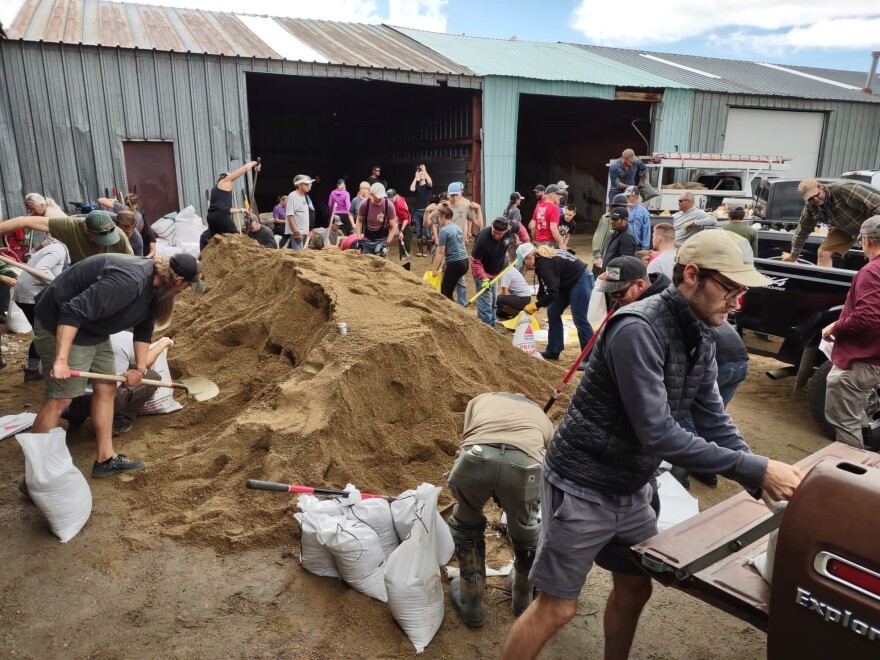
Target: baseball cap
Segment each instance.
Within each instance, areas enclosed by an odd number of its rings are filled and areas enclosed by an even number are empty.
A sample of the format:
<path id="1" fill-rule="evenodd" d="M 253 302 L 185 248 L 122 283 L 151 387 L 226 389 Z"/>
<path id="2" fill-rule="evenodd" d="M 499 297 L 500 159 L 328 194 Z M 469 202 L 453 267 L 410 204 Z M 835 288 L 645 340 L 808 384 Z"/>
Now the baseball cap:
<path id="1" fill-rule="evenodd" d="M 293 183 L 295 187 L 301 184 L 310 184 L 314 182 L 314 179 L 313 179 L 307 175 L 303 174 L 299 174 L 294 177 Z"/>
<path id="2" fill-rule="evenodd" d="M 625 190 L 623 194 L 628 197 L 630 196 L 634 196 L 638 197 L 640 194 L 638 188 L 635 186 L 628 186 Z"/>
<path id="3" fill-rule="evenodd" d="M 610 212 L 610 216 L 612 220 L 619 219 L 628 219 L 628 209 L 624 207 L 614 207 Z"/>
<path id="4" fill-rule="evenodd" d="M 676 257 L 676 264 L 694 264 L 702 268 L 718 271 L 722 275 L 738 285 L 749 287 L 765 287 L 772 282 L 755 269 L 753 252 L 748 241 L 732 232 L 717 230 L 700 232 L 685 241 L 678 250 Z"/>
<path id="5" fill-rule="evenodd" d="M 205 283 L 201 276 L 203 267 L 195 257 L 187 253 L 178 253 L 171 256 L 169 260 L 169 264 L 172 271 L 175 275 L 182 278 L 188 282 L 195 293 L 203 293 L 205 289 Z"/>
<path id="6" fill-rule="evenodd" d="M 647 267 L 641 259 L 633 256 L 620 256 L 610 261 L 605 272 L 605 280 L 600 279 L 595 290 L 605 293 L 611 293 L 625 289 L 635 281 L 647 277 Z"/>
<path id="7" fill-rule="evenodd" d="M 533 192 L 545 192 L 545 186 L 541 184 L 539 184 L 534 187 Z"/>
<path id="8" fill-rule="evenodd" d="M 740 202 L 733 202 L 728 205 L 728 211 L 744 211 L 745 209 L 744 204 Z"/>
<path id="9" fill-rule="evenodd" d="M 387 191 L 387 196 L 388 198 L 392 198 L 396 196 L 397 195 L 397 191 L 393 188 L 389 188 Z"/>
<path id="10" fill-rule="evenodd" d="M 623 151 L 621 157 L 627 159 L 633 159 L 635 158 L 635 154 L 633 150 L 628 148 Z"/>
<path id="11" fill-rule="evenodd" d="M 880 216 L 873 216 L 862 223 L 859 233 L 859 238 L 866 237 L 876 240 L 880 240 Z"/>
<path id="12" fill-rule="evenodd" d="M 341 178 L 339 179 L 338 179 L 336 184 L 337 186 L 345 184 L 345 180 Z"/>
<path id="13" fill-rule="evenodd" d="M 555 184 L 549 184 L 544 190 L 545 194 L 558 194 L 560 191 L 559 187 Z"/>
<path id="14" fill-rule="evenodd" d="M 534 245 L 530 243 L 523 243 L 517 247 L 516 252 L 517 259 L 520 261 L 524 261 L 525 258 L 532 254 L 535 249 Z"/>
<path id="15" fill-rule="evenodd" d="M 112 217 L 107 211 L 96 210 L 89 213 L 85 219 L 85 227 L 92 235 L 96 243 L 103 246 L 114 245 L 120 241 L 120 236 Z"/>
<path id="16" fill-rule="evenodd" d="M 628 197 L 624 194 L 616 194 L 612 200 L 611 206 L 628 206 L 629 202 Z"/>
<path id="17" fill-rule="evenodd" d="M 492 228 L 496 231 L 505 231 L 509 228 L 509 224 L 507 219 L 499 216 L 495 218 L 492 222 Z"/>
<path id="18" fill-rule="evenodd" d="M 567 185 L 565 181 L 561 180 L 556 184 L 556 185 L 559 190 L 567 190 L 569 186 Z"/>
<path id="19" fill-rule="evenodd" d="M 334 215 L 333 218 L 333 224 L 340 226 L 344 224 L 343 223 L 339 216 L 340 215 Z"/>
<path id="20" fill-rule="evenodd" d="M 384 185 L 381 183 L 377 182 L 370 185 L 370 193 L 374 196 L 378 198 L 386 198 L 387 194 Z"/>
<path id="21" fill-rule="evenodd" d="M 819 183 L 816 179 L 810 178 L 801 181 L 798 186 L 798 192 L 802 197 L 806 201 L 820 192 Z"/>
<path id="22" fill-rule="evenodd" d="M 459 182 L 453 182 L 449 184 L 447 190 L 447 194 L 452 195 L 462 195 L 462 184 Z"/>
<path id="23" fill-rule="evenodd" d="M 512 193 L 511 192 L 510 198 L 509 198 L 511 202 L 513 202 L 524 198 L 520 193 L 516 192 Z"/>

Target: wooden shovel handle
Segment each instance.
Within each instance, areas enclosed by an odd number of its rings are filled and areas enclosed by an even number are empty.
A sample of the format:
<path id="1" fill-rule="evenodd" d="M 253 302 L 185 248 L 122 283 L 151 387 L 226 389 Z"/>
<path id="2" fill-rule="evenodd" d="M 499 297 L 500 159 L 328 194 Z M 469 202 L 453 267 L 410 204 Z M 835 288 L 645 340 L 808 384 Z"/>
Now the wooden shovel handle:
<path id="1" fill-rule="evenodd" d="M 83 377 L 96 380 L 111 381 L 125 383 L 126 379 L 122 376 L 115 375 L 101 374 L 83 371 L 71 370 L 70 377 Z M 172 382 L 160 381 L 148 379 L 142 379 L 141 384 L 156 387 L 163 387 L 181 389 L 187 389 L 184 385 Z"/>
<path id="2" fill-rule="evenodd" d="M 31 275 L 43 283 L 48 284 L 52 282 L 54 278 L 25 264 L 0 255 L 0 261 L 4 262 L 16 268 L 18 268 Z"/>

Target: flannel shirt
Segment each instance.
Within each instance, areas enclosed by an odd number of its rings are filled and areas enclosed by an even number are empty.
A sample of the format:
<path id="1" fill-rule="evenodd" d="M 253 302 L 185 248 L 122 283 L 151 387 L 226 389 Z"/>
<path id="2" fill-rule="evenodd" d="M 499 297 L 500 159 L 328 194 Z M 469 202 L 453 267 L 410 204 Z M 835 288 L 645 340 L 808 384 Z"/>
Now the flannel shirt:
<path id="1" fill-rule="evenodd" d="M 880 214 L 880 196 L 857 182 L 849 181 L 841 181 L 823 184 L 826 190 L 826 202 L 819 207 L 806 204 L 800 218 L 798 226 L 793 235 L 791 254 L 796 257 L 817 224 L 824 223 L 850 234 L 855 239 L 858 235 L 862 223 L 869 218 Z"/>

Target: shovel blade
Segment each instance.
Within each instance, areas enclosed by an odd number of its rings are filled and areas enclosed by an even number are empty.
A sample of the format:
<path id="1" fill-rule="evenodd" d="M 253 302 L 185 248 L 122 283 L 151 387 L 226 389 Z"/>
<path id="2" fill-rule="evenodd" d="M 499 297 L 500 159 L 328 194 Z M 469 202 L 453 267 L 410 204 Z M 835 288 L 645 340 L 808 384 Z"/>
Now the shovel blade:
<path id="1" fill-rule="evenodd" d="M 204 401 L 216 397 L 219 393 L 219 388 L 214 382 L 202 377 L 192 377 L 179 380 L 179 384 L 184 386 L 189 395 L 198 401 Z"/>

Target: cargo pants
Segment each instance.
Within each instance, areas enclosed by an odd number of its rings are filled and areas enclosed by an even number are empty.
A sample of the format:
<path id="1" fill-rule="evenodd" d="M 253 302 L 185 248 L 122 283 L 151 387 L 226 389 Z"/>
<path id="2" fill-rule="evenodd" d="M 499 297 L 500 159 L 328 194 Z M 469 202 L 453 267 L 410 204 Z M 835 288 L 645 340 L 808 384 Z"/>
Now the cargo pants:
<path id="1" fill-rule="evenodd" d="M 836 440 L 858 448 L 864 448 L 862 427 L 865 422 L 865 403 L 872 389 L 880 385 L 880 366 L 854 360 L 849 369 L 843 369 L 833 366 L 827 376 L 825 410 L 826 420 L 836 428 Z"/>

